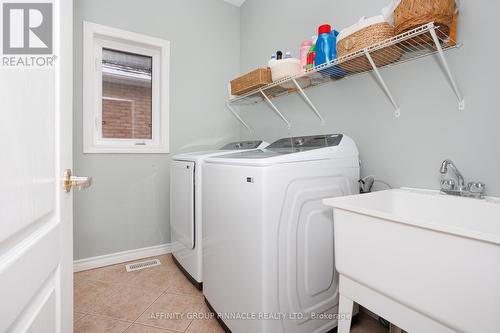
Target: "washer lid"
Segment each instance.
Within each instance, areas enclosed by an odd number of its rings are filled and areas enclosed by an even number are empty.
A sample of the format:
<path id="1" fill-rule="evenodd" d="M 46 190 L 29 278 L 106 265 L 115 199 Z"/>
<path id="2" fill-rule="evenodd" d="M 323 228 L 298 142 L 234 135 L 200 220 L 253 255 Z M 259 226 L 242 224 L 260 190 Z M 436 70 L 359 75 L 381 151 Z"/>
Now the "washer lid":
<path id="1" fill-rule="evenodd" d="M 284 138 L 276 141 L 265 149 L 234 153 L 221 156 L 208 158 L 206 163 L 233 164 L 260 165 L 266 165 L 291 162 L 316 160 L 349 157 L 354 157 L 357 161 L 358 152 L 355 144 L 352 139 L 341 134 L 330 134 L 328 135 L 321 135 Z"/>

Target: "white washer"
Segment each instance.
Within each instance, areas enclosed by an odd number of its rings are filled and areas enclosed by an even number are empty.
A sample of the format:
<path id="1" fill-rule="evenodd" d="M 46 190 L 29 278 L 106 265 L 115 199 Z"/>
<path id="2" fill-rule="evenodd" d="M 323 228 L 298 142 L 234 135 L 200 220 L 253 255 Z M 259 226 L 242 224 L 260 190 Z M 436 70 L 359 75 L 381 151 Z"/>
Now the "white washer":
<path id="1" fill-rule="evenodd" d="M 337 326 L 335 315 L 338 311 L 338 276 L 335 270 L 332 215 L 330 208 L 322 204 L 323 198 L 358 194 L 359 156 L 355 142 L 344 134 L 287 138 L 278 140 L 266 149 L 208 158 L 203 169 L 203 247 L 203 262 L 204 294 L 207 302 L 212 309 L 223 316 L 223 323 L 234 333 L 297 333 L 326 332 Z M 317 319 L 318 315 L 326 315 L 327 319 Z"/>
<path id="2" fill-rule="evenodd" d="M 242 151 L 263 148 L 269 145 L 262 141 L 242 141 L 228 144 L 218 150 L 206 151 L 174 155 L 171 163 L 170 206 L 170 219 L 172 250 L 174 261 L 188 278 L 197 288 L 202 289 L 202 241 L 201 188 L 202 166 L 205 158 Z"/>

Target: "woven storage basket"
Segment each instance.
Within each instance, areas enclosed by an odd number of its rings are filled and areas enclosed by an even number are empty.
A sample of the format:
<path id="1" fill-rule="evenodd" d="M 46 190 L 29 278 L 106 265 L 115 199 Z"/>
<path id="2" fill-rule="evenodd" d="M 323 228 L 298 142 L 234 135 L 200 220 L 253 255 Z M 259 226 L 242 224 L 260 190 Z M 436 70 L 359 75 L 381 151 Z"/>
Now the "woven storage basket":
<path id="1" fill-rule="evenodd" d="M 255 70 L 239 77 L 235 79 L 230 82 L 231 86 L 231 95 L 242 95 L 256 89 L 266 85 L 272 82 L 271 72 L 269 68 L 259 68 Z"/>
<path id="2" fill-rule="evenodd" d="M 439 27 L 438 33 L 440 34 L 439 38 L 445 38 L 449 35 L 456 9 L 456 0 L 402 0 L 398 7 L 395 9 L 394 16 L 394 21 L 396 29 L 396 34 L 400 34 L 428 23 L 432 22 Z"/>
<path id="3" fill-rule="evenodd" d="M 386 22 L 371 25 L 353 33 L 343 38 L 337 42 L 337 57 L 341 57 L 358 51 L 378 43 L 394 37 L 395 35 L 395 30 L 391 25 Z M 383 66 L 395 62 L 401 58 L 402 50 L 396 46 L 391 46 L 371 53 L 372 58 L 377 66 Z M 365 56 L 360 56 L 356 58 L 340 64 L 343 69 L 349 72 L 361 72 L 372 69 L 370 62 Z"/>

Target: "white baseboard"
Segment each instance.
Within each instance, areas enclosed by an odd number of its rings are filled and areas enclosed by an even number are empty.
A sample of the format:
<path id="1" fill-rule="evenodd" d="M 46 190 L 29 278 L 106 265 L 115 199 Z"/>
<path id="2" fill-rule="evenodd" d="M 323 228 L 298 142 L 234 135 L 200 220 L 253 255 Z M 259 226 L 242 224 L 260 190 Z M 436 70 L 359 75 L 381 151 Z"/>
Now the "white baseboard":
<path id="1" fill-rule="evenodd" d="M 116 264 L 140 259 L 155 256 L 171 253 L 171 244 L 164 244 L 155 246 L 120 252 L 94 257 L 83 259 L 75 260 L 73 263 L 74 272 L 78 272 L 82 271 Z"/>

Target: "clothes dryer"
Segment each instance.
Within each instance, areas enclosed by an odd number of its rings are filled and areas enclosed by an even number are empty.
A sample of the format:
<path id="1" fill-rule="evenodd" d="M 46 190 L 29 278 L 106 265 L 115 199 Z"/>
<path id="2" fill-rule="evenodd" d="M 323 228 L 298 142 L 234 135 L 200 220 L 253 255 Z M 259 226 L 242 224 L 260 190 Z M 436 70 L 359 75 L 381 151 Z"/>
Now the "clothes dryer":
<path id="1" fill-rule="evenodd" d="M 269 144 L 262 141 L 243 141 L 230 143 L 217 150 L 180 154 L 174 156 L 171 164 L 170 203 L 170 219 L 172 250 L 174 261 L 188 278 L 198 289 L 202 289 L 202 217 L 201 213 L 202 201 L 201 193 L 202 179 L 202 166 L 206 158 L 237 152 L 241 152 L 265 147 Z"/>

